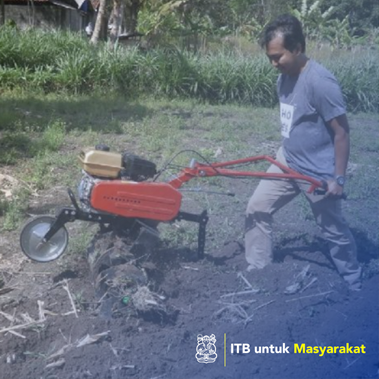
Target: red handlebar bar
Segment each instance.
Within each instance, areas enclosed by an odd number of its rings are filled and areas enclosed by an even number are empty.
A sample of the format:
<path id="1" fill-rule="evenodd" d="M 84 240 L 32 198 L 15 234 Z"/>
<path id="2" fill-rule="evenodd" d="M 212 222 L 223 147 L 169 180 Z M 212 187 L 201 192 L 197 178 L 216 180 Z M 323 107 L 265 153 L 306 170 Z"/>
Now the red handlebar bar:
<path id="1" fill-rule="evenodd" d="M 280 163 L 270 156 L 262 155 L 230 161 L 210 164 L 203 164 L 196 162 L 190 167 L 185 168 L 179 173 L 177 177 L 168 183 L 175 188 L 180 188 L 183 184 L 196 177 L 228 176 L 229 177 L 256 177 L 270 179 L 285 179 L 302 180 L 307 182 L 311 185 L 307 192 L 312 193 L 318 188 L 327 191 L 327 183 L 324 181 L 320 181 L 308 176 L 303 175 Z M 270 173 L 258 171 L 239 171 L 235 169 L 227 168 L 228 167 L 258 161 L 267 161 L 275 165 L 281 169 L 284 173 Z"/>

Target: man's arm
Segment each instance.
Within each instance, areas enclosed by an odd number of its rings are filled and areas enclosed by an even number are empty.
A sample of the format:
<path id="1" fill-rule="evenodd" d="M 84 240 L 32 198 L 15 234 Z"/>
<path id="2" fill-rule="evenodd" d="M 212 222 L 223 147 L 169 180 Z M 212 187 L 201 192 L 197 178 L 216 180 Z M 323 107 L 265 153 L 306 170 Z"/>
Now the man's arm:
<path id="1" fill-rule="evenodd" d="M 328 123 L 334 134 L 335 167 L 334 178 L 338 176 L 345 176 L 348 162 L 350 149 L 350 145 L 349 126 L 347 118 L 345 114 L 332 119 Z M 329 180 L 328 183 L 328 191 L 325 196 L 338 196 L 342 195 L 343 191 L 343 186 L 338 185 L 335 180 Z"/>

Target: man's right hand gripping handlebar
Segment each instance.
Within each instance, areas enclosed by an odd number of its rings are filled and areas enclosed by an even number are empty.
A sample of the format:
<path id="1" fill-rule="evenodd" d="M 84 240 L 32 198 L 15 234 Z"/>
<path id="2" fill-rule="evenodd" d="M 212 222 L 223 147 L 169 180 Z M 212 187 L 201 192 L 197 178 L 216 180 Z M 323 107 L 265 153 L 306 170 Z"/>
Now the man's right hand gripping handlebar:
<path id="1" fill-rule="evenodd" d="M 314 192 L 315 195 L 325 195 L 325 197 L 332 197 L 336 199 L 341 199 L 346 200 L 347 198 L 347 194 L 343 192 L 338 191 L 338 188 L 335 188 L 335 186 L 340 187 L 334 180 L 328 181 L 323 180 L 321 181 L 322 185 L 322 189 L 321 187 L 315 189 Z"/>

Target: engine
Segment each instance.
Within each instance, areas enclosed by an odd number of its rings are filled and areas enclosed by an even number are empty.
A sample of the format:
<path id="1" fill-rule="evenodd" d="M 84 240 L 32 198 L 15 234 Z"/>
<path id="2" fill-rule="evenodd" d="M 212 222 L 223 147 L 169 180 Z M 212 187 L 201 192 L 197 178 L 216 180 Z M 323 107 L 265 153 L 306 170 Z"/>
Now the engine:
<path id="1" fill-rule="evenodd" d="M 80 182 L 78 186 L 78 196 L 81 206 L 82 209 L 87 212 L 97 212 L 91 206 L 90 200 L 91 192 L 93 187 L 96 183 L 101 181 L 101 179 L 97 179 L 94 177 L 88 174 L 83 170 L 83 175 Z"/>
<path id="2" fill-rule="evenodd" d="M 103 181 L 108 182 L 114 180 L 124 180 L 128 181 L 141 182 L 153 177 L 157 173 L 155 164 L 128 152 L 122 154 L 110 152 L 108 147 L 104 145 L 97 145 L 94 149 L 82 151 L 79 156 L 80 164 L 82 168 L 83 175 L 79 184 L 78 189 L 79 200 L 84 211 L 91 212 L 97 212 L 91 206 L 91 193 L 95 184 Z"/>
<path id="3" fill-rule="evenodd" d="M 144 181 L 155 176 L 157 173 L 155 164 L 151 162 L 141 158 L 133 154 L 126 152 L 122 153 L 122 164 L 123 168 L 120 173 L 122 178 L 126 177 L 131 180 L 139 182 Z"/>

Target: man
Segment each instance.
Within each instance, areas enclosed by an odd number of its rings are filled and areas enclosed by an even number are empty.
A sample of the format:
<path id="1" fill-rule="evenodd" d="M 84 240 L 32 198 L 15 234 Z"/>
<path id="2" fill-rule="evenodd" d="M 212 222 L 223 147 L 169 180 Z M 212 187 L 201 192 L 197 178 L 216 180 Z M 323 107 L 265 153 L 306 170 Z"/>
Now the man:
<path id="1" fill-rule="evenodd" d="M 277 84 L 280 107 L 282 146 L 277 153 L 276 160 L 303 174 L 328 182 L 328 189 L 325 195 L 306 194 L 309 185 L 298 181 L 288 180 L 261 180 L 248 204 L 246 214 L 245 254 L 248 264 L 248 271 L 265 267 L 272 259 L 272 215 L 303 191 L 310 205 L 318 225 L 329 244 L 331 257 L 338 271 L 348 284 L 351 290 L 361 290 L 361 269 L 357 261 L 355 241 L 341 213 L 341 202 L 349 153 L 349 128 L 342 93 L 334 76 L 322 66 L 305 55 L 306 46 L 301 24 L 298 19 L 290 15 L 282 15 L 266 27 L 262 43 L 271 64 L 281 72 Z M 282 172 L 277 166 L 272 165 L 267 172 Z"/>

